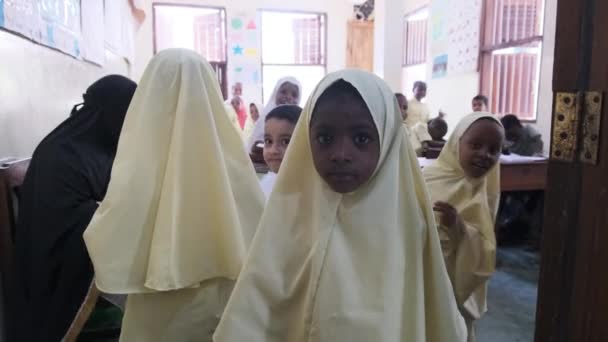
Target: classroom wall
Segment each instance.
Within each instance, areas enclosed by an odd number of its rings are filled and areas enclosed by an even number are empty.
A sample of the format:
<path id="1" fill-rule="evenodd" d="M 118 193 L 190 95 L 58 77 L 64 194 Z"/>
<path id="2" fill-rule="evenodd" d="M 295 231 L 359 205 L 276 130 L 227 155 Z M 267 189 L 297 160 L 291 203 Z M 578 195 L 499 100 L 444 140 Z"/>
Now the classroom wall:
<path id="1" fill-rule="evenodd" d="M 35 44 L 28 40 L 5 31 L 0 31 L 0 113 L 0 158 L 9 156 L 20 157 L 30 156 L 40 140 L 69 115 L 73 105 L 82 101 L 81 95 L 92 82 L 105 75 L 113 73 L 125 75 L 129 75 L 129 66 L 123 59 L 109 52 L 106 53 L 106 65 L 102 67 L 76 59 L 46 47 Z"/>
<path id="2" fill-rule="evenodd" d="M 327 72 L 331 72 L 345 67 L 346 59 L 346 46 L 347 22 L 352 16 L 352 10 L 353 2 L 348 0 L 164 0 L 155 2 L 182 4 L 202 5 L 224 7 L 229 17 L 231 11 L 266 9 L 296 11 L 323 12 L 327 14 Z M 153 0 L 144 0 L 143 5 L 148 17 L 141 27 L 136 38 L 136 54 L 133 72 L 133 78 L 139 79 L 148 63 L 153 56 L 153 45 L 152 6 Z M 245 87 L 244 94 L 250 101 L 259 101 L 261 97 L 261 83 L 259 87 L 249 88 Z"/>
<path id="3" fill-rule="evenodd" d="M 438 79 L 431 79 L 432 66 L 430 59 L 427 63 L 428 96 L 426 100 L 430 107 L 433 117 L 440 110 L 448 114 L 447 119 L 448 123 L 451 128 L 465 115 L 471 112 L 470 99 L 479 92 L 479 83 L 480 73 L 476 71 L 457 75 L 451 75 Z M 552 105 L 553 96 L 552 85 L 554 50 L 557 7 L 557 0 L 545 0 L 545 14 L 543 48 L 541 60 L 539 92 L 537 115 L 537 121 L 531 124 L 543 135 L 545 153 L 548 153 L 550 145 Z M 428 3 L 426 0 L 406 0 L 406 15 Z M 403 89 L 409 95 L 411 89 Z M 433 15 L 431 11 L 430 18 Z"/>

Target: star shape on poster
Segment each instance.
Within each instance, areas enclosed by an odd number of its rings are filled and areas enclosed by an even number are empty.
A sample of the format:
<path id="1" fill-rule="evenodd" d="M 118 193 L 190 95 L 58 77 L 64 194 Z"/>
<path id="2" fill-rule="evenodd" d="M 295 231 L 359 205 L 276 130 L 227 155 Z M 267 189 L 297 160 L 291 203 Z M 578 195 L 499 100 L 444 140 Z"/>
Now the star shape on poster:
<path id="1" fill-rule="evenodd" d="M 233 47 L 233 55 L 243 55 L 243 51 L 244 51 L 243 47 L 239 46 L 241 45 L 237 45 Z"/>

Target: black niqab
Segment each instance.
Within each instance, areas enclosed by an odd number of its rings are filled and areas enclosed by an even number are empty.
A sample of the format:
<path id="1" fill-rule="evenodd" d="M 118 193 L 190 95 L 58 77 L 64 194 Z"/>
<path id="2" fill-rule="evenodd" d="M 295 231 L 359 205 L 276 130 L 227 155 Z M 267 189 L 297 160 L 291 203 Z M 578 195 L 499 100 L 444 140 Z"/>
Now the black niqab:
<path id="1" fill-rule="evenodd" d="M 80 109 L 75 108 L 70 117 L 44 138 L 35 151 L 22 187 L 15 239 L 15 283 L 11 291 L 16 301 L 11 306 L 14 331 L 12 341 L 60 341 L 67 331 L 85 296 L 93 276 L 93 269 L 82 236 L 98 205 L 105 195 L 122 125 L 130 102 L 137 85 L 125 77 L 113 75 L 100 79 L 89 87 L 84 95 L 84 103 Z"/>

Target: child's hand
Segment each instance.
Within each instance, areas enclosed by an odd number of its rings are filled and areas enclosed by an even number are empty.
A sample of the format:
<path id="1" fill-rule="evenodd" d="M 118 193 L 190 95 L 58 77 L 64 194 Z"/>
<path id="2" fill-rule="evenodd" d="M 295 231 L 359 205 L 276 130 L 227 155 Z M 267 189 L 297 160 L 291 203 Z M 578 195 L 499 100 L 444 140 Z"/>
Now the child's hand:
<path id="1" fill-rule="evenodd" d="M 439 201 L 434 204 L 433 210 L 441 214 L 440 220 L 440 224 L 446 227 L 451 228 L 456 225 L 460 218 L 457 210 L 453 206 L 446 202 Z"/>

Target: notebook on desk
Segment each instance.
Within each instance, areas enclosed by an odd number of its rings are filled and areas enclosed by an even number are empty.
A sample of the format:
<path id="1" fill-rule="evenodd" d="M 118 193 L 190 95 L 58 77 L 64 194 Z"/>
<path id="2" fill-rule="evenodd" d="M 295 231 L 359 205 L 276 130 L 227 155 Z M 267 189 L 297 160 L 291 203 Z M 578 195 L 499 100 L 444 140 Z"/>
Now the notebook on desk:
<path id="1" fill-rule="evenodd" d="M 536 163 L 545 162 L 549 159 L 545 156 L 523 156 L 515 154 L 504 155 L 503 153 L 500 158 L 500 163 L 508 165 L 509 164 L 523 164 Z"/>

